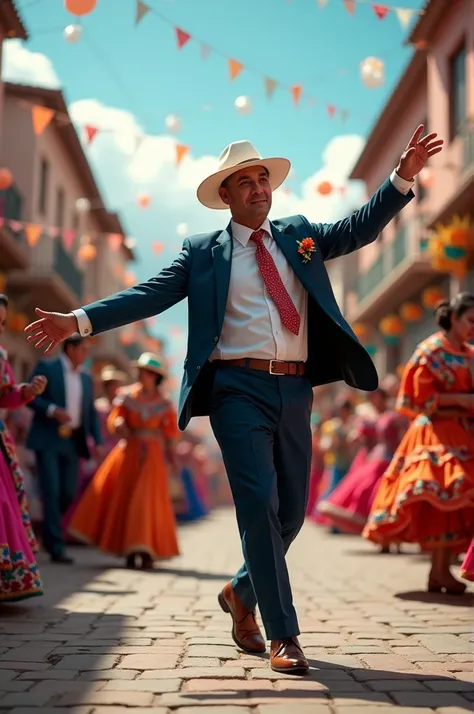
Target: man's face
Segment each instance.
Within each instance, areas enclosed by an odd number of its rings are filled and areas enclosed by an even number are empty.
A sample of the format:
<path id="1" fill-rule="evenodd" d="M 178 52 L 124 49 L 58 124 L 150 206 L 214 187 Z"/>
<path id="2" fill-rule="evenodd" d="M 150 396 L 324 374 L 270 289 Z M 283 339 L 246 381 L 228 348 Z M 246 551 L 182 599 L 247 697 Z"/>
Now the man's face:
<path id="1" fill-rule="evenodd" d="M 272 202 L 272 193 L 267 170 L 261 166 L 253 166 L 248 168 L 244 168 L 229 177 L 219 191 L 222 200 L 229 206 L 232 216 L 237 222 L 250 227 L 258 228 L 268 215 Z"/>
<path id="2" fill-rule="evenodd" d="M 85 341 L 75 345 L 70 345 L 68 348 L 67 354 L 70 360 L 74 367 L 78 367 L 82 365 L 86 360 L 88 356 L 88 349 Z"/>

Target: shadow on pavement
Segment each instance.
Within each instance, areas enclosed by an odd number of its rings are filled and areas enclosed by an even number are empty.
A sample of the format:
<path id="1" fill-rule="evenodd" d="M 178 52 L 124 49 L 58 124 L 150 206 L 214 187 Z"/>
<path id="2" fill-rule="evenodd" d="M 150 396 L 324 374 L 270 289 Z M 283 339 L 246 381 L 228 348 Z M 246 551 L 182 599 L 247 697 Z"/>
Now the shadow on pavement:
<path id="1" fill-rule="evenodd" d="M 431 604 L 444 604 L 454 607 L 473 608 L 474 604 L 474 593 L 470 592 L 466 592 L 461 595 L 451 595 L 440 593 L 432 593 L 421 590 L 419 591 L 410 591 L 395 593 L 394 597 L 404 601 L 412 601 Z"/>

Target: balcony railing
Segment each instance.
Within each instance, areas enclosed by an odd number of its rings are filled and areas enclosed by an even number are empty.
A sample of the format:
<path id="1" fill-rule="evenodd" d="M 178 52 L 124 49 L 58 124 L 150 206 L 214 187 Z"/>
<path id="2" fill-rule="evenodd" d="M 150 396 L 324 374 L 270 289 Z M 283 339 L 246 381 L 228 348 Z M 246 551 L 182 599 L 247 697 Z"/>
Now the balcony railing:
<path id="1" fill-rule="evenodd" d="M 467 121 L 463 128 L 461 133 L 463 145 L 462 165 L 462 169 L 465 170 L 474 165 L 474 119 L 472 119 Z"/>
<path id="2" fill-rule="evenodd" d="M 369 295 L 384 278 L 384 255 L 382 253 L 371 267 L 366 272 L 359 276 L 357 283 L 358 300 L 361 301 Z"/>
<path id="3" fill-rule="evenodd" d="M 407 254 L 407 231 L 406 226 L 401 226 L 398 231 L 395 237 L 390 246 L 391 250 L 391 259 L 389 268 L 393 269 L 401 263 L 405 258 Z"/>
<path id="4" fill-rule="evenodd" d="M 61 239 L 59 236 L 54 242 L 53 265 L 53 269 L 63 280 L 66 284 L 74 293 L 80 299 L 83 293 L 83 274 L 75 263 L 73 258 L 64 247 Z"/>

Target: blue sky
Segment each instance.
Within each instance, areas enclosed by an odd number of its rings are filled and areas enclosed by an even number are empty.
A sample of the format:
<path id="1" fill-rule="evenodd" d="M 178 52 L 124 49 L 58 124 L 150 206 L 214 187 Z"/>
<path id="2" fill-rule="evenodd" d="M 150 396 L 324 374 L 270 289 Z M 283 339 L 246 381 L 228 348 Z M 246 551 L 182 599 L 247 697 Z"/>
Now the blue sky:
<path id="1" fill-rule="evenodd" d="M 200 177 L 211 171 L 217 155 L 230 140 L 250 139 L 264 155 L 282 155 L 291 158 L 295 175 L 287 184 L 293 195 L 275 197 L 274 210 L 281 214 L 306 213 L 311 220 L 331 220 L 342 217 L 363 202 L 364 190 L 360 185 L 347 186 L 344 197 L 337 193 L 323 200 L 315 191 L 315 185 L 325 178 L 342 187 L 372 124 L 412 53 L 403 43 L 406 36 L 394 12 L 379 21 L 368 2 L 358 1 L 354 17 L 348 15 L 342 0 L 330 0 L 322 10 L 316 0 L 240 0 L 234 3 L 215 0 L 148 0 L 152 10 L 135 29 L 135 0 L 98 0 L 96 9 L 83 19 L 83 38 L 73 46 L 63 40 L 63 28 L 74 20 L 60 0 L 16 0 L 32 37 L 22 51 L 4 52 L 8 79 L 47 84 L 56 72 L 75 120 L 115 131 L 100 134 L 86 150 L 110 209 L 119 209 L 128 231 L 136 240 L 139 259 L 135 270 L 140 280 L 148 278 L 171 261 L 182 240 L 175 227 L 185 221 L 188 233 L 224 228 L 229 218 L 225 212 L 210 212 L 197 205 L 194 192 Z M 157 333 L 169 334 L 172 324 L 184 327 L 183 335 L 171 338 L 170 347 L 178 356 L 177 375 L 185 343 L 186 309 L 182 304 L 157 320 Z M 385 64 L 386 82 L 381 89 L 364 88 L 359 75 L 360 61 L 369 56 L 381 57 Z M 191 146 L 190 156 L 178 171 L 173 163 L 174 139 L 165 132 L 165 117 L 174 112 L 183 120 L 179 140 Z M 277 88 L 270 102 L 265 97 L 263 75 L 287 85 L 302 84 L 304 93 L 299 107 L 295 109 L 288 89 Z M 227 55 L 256 71 L 244 70 L 233 83 L 228 80 Z M 250 97 L 254 110 L 247 116 L 238 115 L 233 104 L 239 94 Z M 148 139 L 136 155 L 130 148 L 130 138 L 136 130 L 159 138 Z M 195 36 L 181 51 L 177 50 L 173 24 Z M 347 120 L 330 119 L 325 109 L 329 103 L 348 112 Z M 136 206 L 139 193 L 149 193 L 153 199 L 146 212 Z M 420 9 L 423 0 L 400 0 L 399 7 Z M 205 60 L 201 59 L 200 41 L 215 48 Z M 157 256 L 151 247 L 156 240 L 166 244 L 162 255 Z M 50 58 L 54 72 L 47 62 L 31 52 Z M 307 98 L 317 99 L 313 106 Z"/>

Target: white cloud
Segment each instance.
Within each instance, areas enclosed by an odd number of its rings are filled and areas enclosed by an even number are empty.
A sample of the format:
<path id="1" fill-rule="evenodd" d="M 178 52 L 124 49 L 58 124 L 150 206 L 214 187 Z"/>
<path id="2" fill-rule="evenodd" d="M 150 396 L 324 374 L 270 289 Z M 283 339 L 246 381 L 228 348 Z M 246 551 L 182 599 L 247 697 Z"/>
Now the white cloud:
<path id="1" fill-rule="evenodd" d="M 3 42 L 2 61 L 2 77 L 3 81 L 14 82 L 47 88 L 56 89 L 60 87 L 61 83 L 52 63 L 48 57 L 43 54 L 29 51 L 24 45 L 21 40 L 15 39 L 11 39 Z"/>

